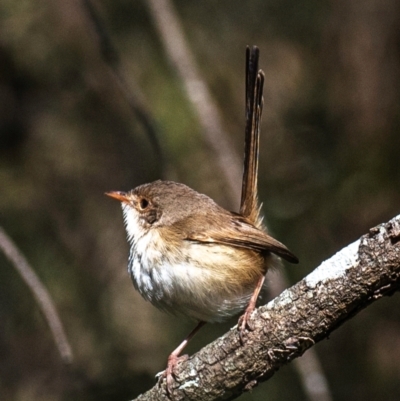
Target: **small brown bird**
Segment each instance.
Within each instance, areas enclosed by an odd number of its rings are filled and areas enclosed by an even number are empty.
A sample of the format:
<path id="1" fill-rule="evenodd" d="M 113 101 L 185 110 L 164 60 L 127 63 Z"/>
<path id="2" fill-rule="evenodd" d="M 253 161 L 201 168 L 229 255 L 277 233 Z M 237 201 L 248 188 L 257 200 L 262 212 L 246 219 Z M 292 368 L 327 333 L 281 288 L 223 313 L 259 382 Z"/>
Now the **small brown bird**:
<path id="1" fill-rule="evenodd" d="M 241 336 L 247 327 L 250 314 L 254 309 L 267 272 L 275 263 L 276 255 L 292 263 L 298 263 L 298 259 L 281 243 L 267 234 L 262 227 L 257 198 L 258 144 L 262 102 L 263 72 L 258 70 L 258 49 L 254 47 L 251 52 L 247 50 L 246 110 L 247 114 L 245 164 L 240 214 L 228 211 L 218 205 L 210 198 L 182 184 L 170 181 L 157 181 L 139 186 L 128 192 L 110 192 L 106 194 L 122 202 L 123 215 L 130 249 L 128 269 L 135 287 L 143 297 L 159 309 L 175 314 L 180 314 L 198 321 L 198 325 L 169 357 L 167 368 L 163 375 L 167 380 L 167 391 L 171 393 L 173 370 L 183 349 L 196 332 L 207 322 L 220 322 L 245 310 L 238 326 Z"/>
<path id="2" fill-rule="evenodd" d="M 297 258 L 281 243 L 258 228 L 250 221 L 239 214 L 228 211 L 219 206 L 210 198 L 182 184 L 169 181 L 156 181 L 138 187 L 128 192 L 111 192 L 106 194 L 121 201 L 128 240 L 130 245 L 129 270 L 134 286 L 144 298 L 160 309 L 175 314 L 181 314 L 201 322 L 187 340 L 170 355 L 166 372 L 167 382 L 171 382 L 173 368 L 177 361 L 180 353 L 188 341 L 205 322 L 220 322 L 243 311 L 249 303 L 256 288 L 260 286 L 248 314 L 252 312 L 266 273 L 273 263 L 273 253 L 290 262 L 297 263 Z"/>

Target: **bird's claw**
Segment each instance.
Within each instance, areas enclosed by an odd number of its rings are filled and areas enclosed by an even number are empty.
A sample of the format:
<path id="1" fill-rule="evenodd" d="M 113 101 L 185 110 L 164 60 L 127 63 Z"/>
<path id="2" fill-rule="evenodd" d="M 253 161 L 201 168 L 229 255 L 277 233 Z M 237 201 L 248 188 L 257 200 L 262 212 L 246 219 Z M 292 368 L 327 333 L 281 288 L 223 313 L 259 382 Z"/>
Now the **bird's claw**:
<path id="1" fill-rule="evenodd" d="M 242 345 L 244 344 L 245 340 L 246 330 L 250 331 L 254 331 L 254 327 L 251 322 L 251 316 L 254 309 L 247 309 L 245 312 L 239 319 L 237 329 L 238 327 L 240 341 Z"/>
<path id="2" fill-rule="evenodd" d="M 164 371 L 157 373 L 156 378 L 160 387 L 164 379 L 166 379 L 166 386 L 167 396 L 171 396 L 173 387 L 175 374 L 174 375 L 174 370 L 177 364 L 185 361 L 190 357 L 186 354 L 181 356 L 178 356 L 171 354 L 168 359 L 167 367 Z"/>

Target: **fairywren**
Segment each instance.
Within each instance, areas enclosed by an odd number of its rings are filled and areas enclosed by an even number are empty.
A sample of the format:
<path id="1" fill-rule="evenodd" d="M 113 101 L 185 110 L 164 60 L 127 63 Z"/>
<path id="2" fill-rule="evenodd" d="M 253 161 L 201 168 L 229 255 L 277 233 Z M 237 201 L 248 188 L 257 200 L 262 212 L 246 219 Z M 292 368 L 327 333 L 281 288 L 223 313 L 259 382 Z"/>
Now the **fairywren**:
<path id="1" fill-rule="evenodd" d="M 157 181 L 139 186 L 128 192 L 110 192 L 106 194 L 122 202 L 123 213 L 130 250 L 128 269 L 135 287 L 144 298 L 158 308 L 167 312 L 184 315 L 196 320 L 200 323 L 184 342 L 170 355 L 166 372 L 168 389 L 171 385 L 173 369 L 178 360 L 178 356 L 188 341 L 205 322 L 219 322 L 241 312 L 249 305 L 241 328 L 244 329 L 249 315 L 253 310 L 266 273 L 274 262 L 273 253 L 292 263 L 298 263 L 297 259 L 284 245 L 267 234 L 242 215 L 225 210 L 208 197 L 182 184 L 170 181 Z M 256 295 L 252 298 L 256 288 Z"/>
<path id="2" fill-rule="evenodd" d="M 227 211 L 218 205 L 210 198 L 180 183 L 159 180 L 152 183 L 141 185 L 129 192 L 111 192 L 106 194 L 121 201 L 127 235 L 130 246 L 129 271 L 135 287 L 145 299 L 160 309 L 172 313 L 185 315 L 198 321 L 211 322 L 219 322 L 242 311 L 248 304 L 259 277 L 264 276 L 273 260 L 271 252 L 291 262 L 297 262 L 297 258 L 282 244 L 259 229 L 252 223 L 241 215 Z"/>
<path id="3" fill-rule="evenodd" d="M 113 191 L 105 194 L 121 202 L 130 251 L 128 269 L 135 287 L 144 298 L 160 309 L 170 313 L 184 315 L 196 320 L 198 324 L 185 340 L 169 355 L 167 368 L 163 375 L 167 380 L 167 391 L 171 393 L 173 369 L 179 359 L 179 355 L 190 339 L 205 322 L 220 322 L 245 310 L 238 326 L 241 337 L 248 325 L 250 315 L 254 309 L 267 272 L 274 264 L 278 256 L 292 263 L 298 263 L 298 259 L 281 243 L 266 233 L 261 223 L 257 194 L 258 150 L 260 124 L 263 100 L 262 95 L 264 76 L 258 69 L 258 48 L 247 49 L 246 88 L 246 134 L 244 170 L 240 213 L 230 212 L 219 206 L 210 198 L 182 184 L 170 181 L 157 181 L 139 186 L 128 192 Z"/>

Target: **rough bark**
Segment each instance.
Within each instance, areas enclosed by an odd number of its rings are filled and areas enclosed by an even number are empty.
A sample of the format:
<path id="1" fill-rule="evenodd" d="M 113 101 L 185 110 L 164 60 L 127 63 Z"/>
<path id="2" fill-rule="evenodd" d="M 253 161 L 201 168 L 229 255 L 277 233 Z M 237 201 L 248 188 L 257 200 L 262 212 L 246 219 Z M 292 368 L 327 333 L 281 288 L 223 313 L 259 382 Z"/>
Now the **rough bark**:
<path id="1" fill-rule="evenodd" d="M 268 379 L 283 365 L 300 356 L 317 342 L 325 338 L 347 320 L 353 317 L 361 310 L 385 295 L 391 295 L 400 287 L 400 215 L 388 222 L 371 229 L 368 233 L 336 254 L 303 279 L 266 305 L 259 308 L 254 312 L 252 319 L 252 327 L 243 346 L 240 342 L 236 326 L 223 336 L 207 346 L 187 360 L 178 365 L 176 369 L 176 381 L 172 396 L 174 401 L 183 400 L 230 400 Z M 161 400 L 168 399 L 165 389 L 165 383 L 163 382 L 140 396 L 136 400 Z"/>

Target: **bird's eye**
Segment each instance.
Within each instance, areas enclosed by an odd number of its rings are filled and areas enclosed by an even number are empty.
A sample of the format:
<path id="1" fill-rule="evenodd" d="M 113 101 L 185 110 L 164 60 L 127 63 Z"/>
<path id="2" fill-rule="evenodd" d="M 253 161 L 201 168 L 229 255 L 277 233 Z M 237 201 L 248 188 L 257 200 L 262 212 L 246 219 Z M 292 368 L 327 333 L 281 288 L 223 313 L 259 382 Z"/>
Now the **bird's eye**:
<path id="1" fill-rule="evenodd" d="M 147 208 L 149 204 L 149 201 L 147 199 L 143 198 L 142 198 L 139 203 L 139 206 L 141 210 L 143 210 Z"/>

